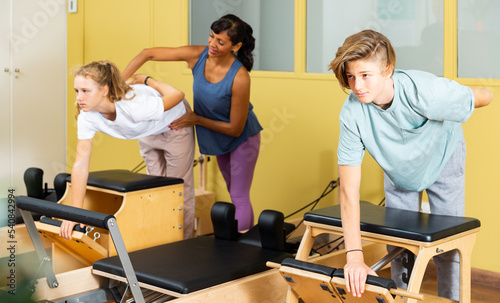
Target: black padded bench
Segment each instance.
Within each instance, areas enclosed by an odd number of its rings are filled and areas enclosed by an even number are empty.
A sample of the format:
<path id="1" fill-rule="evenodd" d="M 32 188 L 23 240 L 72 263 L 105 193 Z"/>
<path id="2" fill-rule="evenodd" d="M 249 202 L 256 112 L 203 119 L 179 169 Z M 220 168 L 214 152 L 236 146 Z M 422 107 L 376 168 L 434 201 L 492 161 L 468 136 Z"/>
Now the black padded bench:
<path id="1" fill-rule="evenodd" d="M 141 287 L 156 290 L 177 297 L 244 277 L 268 270 L 265 262 L 270 261 L 280 262 L 286 257 L 292 256 L 283 252 L 263 248 L 235 241 L 215 239 L 211 237 L 202 236 L 129 253 L 130 259 L 134 267 L 135 273 Z M 93 273 L 98 275 L 115 279 L 126 278 L 119 258 L 115 256 L 97 261 L 93 265 Z"/>
<path id="2" fill-rule="evenodd" d="M 162 177 L 136 173 L 126 170 L 110 170 L 90 172 L 89 175 L 87 185 L 92 187 L 110 190 L 123 193 L 173 185 L 183 184 L 183 180 L 178 178 Z M 56 176 L 54 180 L 54 189 L 48 189 L 43 187 L 43 169 L 33 167 L 27 169 L 24 174 L 24 180 L 26 187 L 28 197 L 30 197 L 55 202 L 59 201 L 63 197 L 66 190 L 66 184 L 71 182 L 71 175 L 67 173 L 61 173 Z M 21 216 L 16 210 L 16 224 L 23 223 Z M 40 220 L 40 214 L 33 214 L 35 220 Z"/>
<path id="3" fill-rule="evenodd" d="M 368 202 L 360 201 L 360 221 L 361 235 L 363 240 L 391 245 L 407 249 L 415 255 L 415 264 L 408 283 L 408 291 L 415 294 L 419 293 L 422 281 L 428 262 L 433 256 L 456 249 L 460 252 L 461 283 L 460 288 L 460 302 L 470 302 L 470 289 L 471 255 L 477 233 L 480 227 L 480 221 L 472 218 L 429 214 L 379 206 L 374 205 Z M 339 235 L 343 235 L 340 209 L 340 205 L 329 207 L 308 212 L 304 216 L 304 222 L 306 230 L 296 257 L 297 260 L 307 260 L 316 237 L 321 234 L 327 233 Z M 298 302 L 298 297 L 292 293 L 290 302 Z M 414 298 L 406 302 L 417 302 Z"/>
<path id="4" fill-rule="evenodd" d="M 118 169 L 114 170 L 110 170 L 90 172 L 88 178 L 87 185 L 119 192 L 129 192 L 173 185 L 179 184 L 183 184 L 183 180 L 178 178 L 164 177 L 135 173 L 128 170 L 123 170 Z M 71 182 L 71 175 L 67 174 L 66 179 L 67 182 Z"/>

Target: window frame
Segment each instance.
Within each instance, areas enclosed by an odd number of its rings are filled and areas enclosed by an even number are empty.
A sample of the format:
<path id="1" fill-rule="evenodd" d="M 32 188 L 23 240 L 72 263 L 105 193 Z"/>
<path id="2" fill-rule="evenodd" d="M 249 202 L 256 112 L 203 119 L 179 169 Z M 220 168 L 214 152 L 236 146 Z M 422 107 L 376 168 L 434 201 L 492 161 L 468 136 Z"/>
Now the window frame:
<path id="1" fill-rule="evenodd" d="M 293 72 L 268 71 L 253 70 L 250 76 L 258 78 L 302 79 L 319 80 L 333 80 L 337 81 L 333 73 L 314 73 L 306 72 L 306 60 L 307 44 L 306 40 L 307 32 L 306 27 L 307 9 L 307 0 L 294 0 L 294 28 L 295 32 L 294 51 L 294 65 L 295 67 Z M 443 77 L 459 82 L 461 84 L 469 86 L 500 86 L 500 79 L 474 78 L 459 78 L 457 73 L 458 67 L 458 49 L 457 40 L 458 30 L 457 26 L 458 12 L 458 0 L 443 0 L 443 27 Z M 189 39 L 189 0 L 183 0 L 184 11 L 183 22 L 183 40 L 187 46 Z M 187 66 L 183 73 L 191 74 L 191 71 Z"/>

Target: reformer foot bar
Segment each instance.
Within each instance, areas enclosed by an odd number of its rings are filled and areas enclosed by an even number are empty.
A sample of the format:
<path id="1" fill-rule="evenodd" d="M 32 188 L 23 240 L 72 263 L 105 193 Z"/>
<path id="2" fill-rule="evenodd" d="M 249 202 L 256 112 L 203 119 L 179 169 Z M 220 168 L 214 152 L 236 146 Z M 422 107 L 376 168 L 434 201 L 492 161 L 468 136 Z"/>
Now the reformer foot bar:
<path id="1" fill-rule="evenodd" d="M 413 294 L 419 294 L 420 289 L 426 268 L 431 258 L 436 255 L 457 249 L 460 256 L 460 303 L 470 303 L 471 263 L 471 257 L 476 235 L 480 227 L 480 221 L 473 218 L 429 214 L 411 211 L 378 206 L 372 204 L 368 202 L 360 201 L 360 224 L 362 240 L 390 245 L 406 249 L 415 254 L 415 263 L 409 279 L 407 291 Z M 308 261 L 315 238 L 322 234 L 328 234 L 343 235 L 340 205 L 315 210 L 304 214 L 304 222 L 306 229 L 295 259 L 302 261 Z M 287 302 L 292 303 L 298 302 L 300 295 L 290 287 Z M 416 302 L 417 299 L 408 297 L 405 302 Z M 323 281 L 325 274 L 321 274 L 317 281 Z M 376 301 L 347 301 L 342 302 L 378 302 Z M 379 269 L 384 265 L 377 264 L 372 267 Z M 319 296 L 322 292 L 318 291 L 315 295 Z M 322 302 L 317 299 L 311 302 Z M 281 268 L 285 267 L 281 263 Z"/>
<path id="2" fill-rule="evenodd" d="M 306 303 L 311 302 L 328 302 L 341 303 L 358 302 L 393 303 L 396 295 L 414 298 L 418 300 L 424 300 L 422 295 L 409 293 L 408 291 L 397 289 L 396 284 L 393 280 L 374 276 L 368 276 L 365 291 L 361 298 L 354 297 L 346 289 L 343 269 L 339 269 L 298 260 L 287 258 L 280 264 L 268 262 L 268 266 L 274 268 L 278 268 L 283 277 L 289 285 L 292 290 Z"/>
<path id="3" fill-rule="evenodd" d="M 126 282 L 136 302 L 145 302 L 140 287 L 178 298 L 196 294 L 208 290 L 212 291 L 220 286 L 243 280 L 252 275 L 258 275 L 270 269 L 265 265 L 267 261 L 280 262 L 286 258 L 293 257 L 290 253 L 280 250 L 284 245 L 278 241 L 270 241 L 263 230 L 259 229 L 261 236 L 260 246 L 250 244 L 238 240 L 240 235 L 235 231 L 236 225 L 234 219 L 234 204 L 217 202 L 213 209 L 218 210 L 225 216 L 232 216 L 233 220 L 225 222 L 227 229 L 214 226 L 216 237 L 201 237 L 165 244 L 128 253 L 121 237 L 115 217 L 91 211 L 20 196 L 17 200 L 17 206 L 25 218 L 28 229 L 34 243 L 40 240 L 36 227 L 28 212 L 33 211 L 44 215 L 73 221 L 109 230 L 118 255 L 93 262 L 93 273 L 116 281 Z M 267 224 L 273 233 L 285 239 L 283 231 L 283 214 L 273 211 L 264 211 L 259 218 L 259 226 L 262 218 L 272 223 Z M 45 274 L 51 287 L 58 287 L 52 270 L 48 265 Z M 277 276 L 280 289 L 286 285 Z M 213 298 L 212 302 L 219 302 L 221 298 Z M 123 293 L 122 301 L 126 299 L 127 294 Z M 48 259 L 42 252 L 41 259 Z M 246 289 L 248 293 L 256 292 Z M 238 298 L 237 302 L 245 302 Z"/>

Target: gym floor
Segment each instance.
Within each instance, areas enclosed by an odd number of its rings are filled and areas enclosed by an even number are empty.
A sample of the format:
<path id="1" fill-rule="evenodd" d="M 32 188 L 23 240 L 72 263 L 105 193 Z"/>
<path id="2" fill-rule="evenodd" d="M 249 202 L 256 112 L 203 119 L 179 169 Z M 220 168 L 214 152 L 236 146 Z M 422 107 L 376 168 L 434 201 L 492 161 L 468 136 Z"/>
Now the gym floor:
<path id="1" fill-rule="evenodd" d="M 478 282 L 473 281 L 471 287 L 471 303 L 495 303 L 499 302 L 500 294 L 500 284 L 497 283 L 495 287 Z M 434 264 L 430 264 L 427 269 L 421 289 L 421 292 L 437 296 L 437 287 L 436 268 Z M 390 269 L 384 269 L 378 272 L 381 277 L 390 278 Z"/>

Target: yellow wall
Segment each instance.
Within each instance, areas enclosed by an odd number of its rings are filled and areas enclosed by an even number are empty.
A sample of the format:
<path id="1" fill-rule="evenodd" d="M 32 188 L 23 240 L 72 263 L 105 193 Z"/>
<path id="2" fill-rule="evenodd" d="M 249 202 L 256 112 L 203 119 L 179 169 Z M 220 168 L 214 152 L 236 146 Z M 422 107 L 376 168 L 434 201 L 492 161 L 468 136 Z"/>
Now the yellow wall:
<path id="1" fill-rule="evenodd" d="M 319 197 L 330 181 L 337 178 L 336 151 L 338 140 L 338 115 L 346 95 L 340 89 L 333 75 L 305 74 L 305 0 L 296 0 L 296 72 L 284 73 L 252 71 L 251 101 L 263 127 L 261 152 L 257 166 L 251 194 L 255 213 L 269 208 L 279 210 L 287 215 Z M 143 48 L 157 46 L 178 46 L 187 44 L 188 0 L 157 0 L 143 1 L 121 0 L 87 0 L 78 2 L 78 14 L 68 14 L 68 154 L 68 172 L 73 162 L 76 143 L 76 130 L 73 108 L 75 97 L 71 69 L 75 66 L 95 60 L 110 59 L 123 69 L 130 60 Z M 478 110 L 464 126 L 467 143 L 466 215 L 481 219 L 482 226 L 473 256 L 473 267 L 500 272 L 500 260 L 495 255 L 500 246 L 497 234 L 500 229 L 500 202 L 496 190 L 496 181 L 500 180 L 500 157 L 496 156 L 500 148 L 498 134 L 500 129 L 499 106 L 495 102 L 487 108 Z M 98 135 L 95 139 L 90 170 L 98 170 L 118 168 L 132 169 L 141 162 L 136 141 L 117 140 L 104 135 Z M 187 99 L 192 102 L 192 76 L 186 64 L 177 62 L 155 63 L 150 62 L 139 71 L 168 82 L 185 91 Z M 378 204 L 384 196 L 382 171 L 368 154 L 363 165 L 361 198 Z M 455 10 L 453 1 L 445 1 L 445 76 L 454 80 L 456 73 Z M 224 183 L 213 158 L 209 165 L 209 190 L 215 191 L 218 200 L 230 201 Z M 487 86 L 494 91 L 500 81 L 486 80 L 456 79 L 462 85 Z M 337 203 L 337 190 L 321 201 L 319 208 Z"/>

